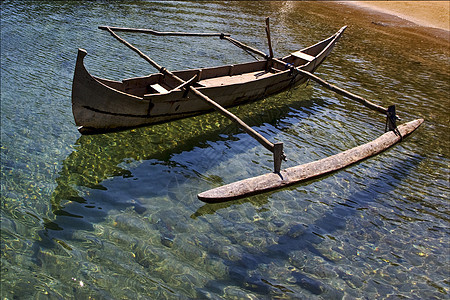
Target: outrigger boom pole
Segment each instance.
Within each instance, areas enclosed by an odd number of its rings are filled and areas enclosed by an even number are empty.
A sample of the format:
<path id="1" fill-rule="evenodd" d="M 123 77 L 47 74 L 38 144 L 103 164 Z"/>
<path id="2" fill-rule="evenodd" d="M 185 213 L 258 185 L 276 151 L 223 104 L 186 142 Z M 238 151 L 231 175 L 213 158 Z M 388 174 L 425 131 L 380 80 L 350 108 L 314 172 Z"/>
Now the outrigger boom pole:
<path id="1" fill-rule="evenodd" d="M 158 64 L 138 49 L 125 40 L 118 36 L 114 31 L 114 27 L 101 26 L 98 28 L 106 30 L 114 37 L 121 42 L 137 53 L 154 67 L 165 75 L 169 76 L 183 85 L 183 88 L 190 91 L 199 98 L 206 102 L 223 115 L 239 125 L 246 132 L 255 139 L 267 149 L 273 153 L 274 161 L 274 173 L 280 173 L 282 160 L 286 159 L 283 149 L 283 143 L 279 143 L 273 144 L 239 118 L 211 99 L 199 91 L 187 82 L 177 76 L 170 71 Z M 117 30 L 128 31 L 136 31 L 137 29 L 126 30 L 125 28 L 120 28 Z M 220 34 L 222 39 L 226 35 Z M 176 35 L 180 35 L 182 33 L 173 33 Z M 155 34 L 151 32 L 146 32 L 148 33 Z"/>
<path id="2" fill-rule="evenodd" d="M 310 79 L 318 83 L 326 88 L 331 90 L 341 95 L 349 98 L 356 101 L 373 110 L 377 111 L 386 115 L 388 111 L 388 109 L 373 103 L 362 97 L 349 92 L 343 89 L 333 85 L 329 83 L 317 76 L 307 71 L 297 67 L 295 68 L 291 66 L 287 63 L 279 59 L 273 57 L 270 40 L 269 41 L 269 48 L 270 56 L 259 50 L 249 46 L 239 41 L 227 36 L 221 38 L 228 40 L 233 44 L 244 49 L 252 52 L 263 57 L 268 60 L 272 60 L 278 63 L 283 65 L 287 68 L 292 68 L 293 71 L 300 73 Z M 270 31 L 268 25 L 266 27 L 266 31 L 268 39 L 270 39 Z M 267 18 L 265 23 L 268 24 L 268 18 Z"/>
<path id="3" fill-rule="evenodd" d="M 270 35 L 269 18 L 266 18 L 266 32 L 268 40 L 269 50 L 269 55 L 257 49 L 251 47 L 241 42 L 230 37 L 230 34 L 220 33 L 199 33 L 177 32 L 160 32 L 149 29 L 142 29 L 102 26 L 99 26 L 99 29 L 107 30 L 111 35 L 137 53 L 159 71 L 165 75 L 169 76 L 180 83 L 180 87 L 191 92 L 199 98 L 206 102 L 223 115 L 239 125 L 245 131 L 267 149 L 273 153 L 274 161 L 274 173 L 280 173 L 282 160 L 287 160 L 283 150 L 283 142 L 273 144 L 249 126 L 239 118 L 198 90 L 191 85 L 192 80 L 185 81 L 157 63 L 131 44 L 117 35 L 114 31 L 134 32 L 145 33 L 161 36 L 216 36 L 229 41 L 233 44 L 263 57 L 269 61 L 272 60 L 296 72 L 300 73 L 308 78 L 333 91 L 356 101 L 371 109 L 382 113 L 388 116 L 387 124 L 390 130 L 395 130 L 395 119 L 399 119 L 395 114 L 395 108 L 390 110 L 369 101 L 359 96 L 346 91 L 329 83 L 315 75 L 307 71 L 300 68 L 295 68 L 283 61 L 273 57 L 273 53 Z"/>
<path id="4" fill-rule="evenodd" d="M 223 35 L 227 36 L 231 35 L 227 33 L 201 33 L 179 32 L 161 32 L 150 29 L 127 28 L 119 27 L 103 26 L 99 26 L 99 29 L 108 30 L 108 28 L 115 31 L 130 32 L 145 33 L 160 36 L 194 36 L 211 37 L 215 37 L 213 36 L 219 37 Z"/>

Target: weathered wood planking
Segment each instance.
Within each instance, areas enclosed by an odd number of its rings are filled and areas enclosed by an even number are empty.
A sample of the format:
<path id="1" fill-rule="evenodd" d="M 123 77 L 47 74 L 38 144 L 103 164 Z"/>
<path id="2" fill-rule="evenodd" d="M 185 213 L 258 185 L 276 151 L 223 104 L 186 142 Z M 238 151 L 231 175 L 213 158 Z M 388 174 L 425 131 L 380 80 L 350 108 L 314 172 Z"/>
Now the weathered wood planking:
<path id="1" fill-rule="evenodd" d="M 385 133 L 376 139 L 370 142 L 320 160 L 282 170 L 280 173 L 270 173 L 232 183 L 203 192 L 198 194 L 198 198 L 204 202 L 211 203 L 223 202 L 280 188 L 323 175 L 343 168 L 380 153 L 397 143 L 404 137 L 410 134 L 415 130 L 423 123 L 424 119 L 417 119 L 397 127 L 402 137 L 391 131 Z"/>

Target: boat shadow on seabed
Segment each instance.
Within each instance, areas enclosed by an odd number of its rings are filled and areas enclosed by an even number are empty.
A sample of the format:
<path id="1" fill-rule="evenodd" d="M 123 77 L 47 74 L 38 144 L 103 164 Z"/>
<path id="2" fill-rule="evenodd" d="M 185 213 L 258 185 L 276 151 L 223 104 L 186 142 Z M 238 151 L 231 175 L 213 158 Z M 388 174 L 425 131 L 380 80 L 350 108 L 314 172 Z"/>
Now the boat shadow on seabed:
<path id="1" fill-rule="evenodd" d="M 368 186 L 363 190 L 356 192 L 343 203 L 335 203 L 333 209 L 312 224 L 293 224 L 286 233 L 278 238 L 278 243 L 270 246 L 255 253 L 255 249 L 244 249 L 242 257 L 238 260 L 224 260 L 224 264 L 229 268 L 228 278 L 219 280 L 209 281 L 204 288 L 198 289 L 198 293 L 206 295 L 213 291 L 220 295 L 226 286 L 235 285 L 249 291 L 264 295 L 294 294 L 293 291 L 271 279 L 260 275 L 254 275 L 256 270 L 263 265 L 269 265 L 275 261 L 290 261 L 290 253 L 297 251 L 305 251 L 305 255 L 321 257 L 325 261 L 331 264 L 335 263 L 315 248 L 324 240 L 324 237 L 340 230 L 345 230 L 347 220 L 359 210 L 367 208 L 381 195 L 386 195 L 402 182 L 408 175 L 424 158 L 419 155 L 414 155 L 403 161 L 398 162 L 398 165 L 390 166 L 386 173 L 381 175 L 385 180 L 378 180 Z M 342 291 L 337 290 L 319 280 L 299 272 L 299 268 L 292 266 L 290 273 L 295 280 L 295 284 L 315 295 L 320 295 L 332 299 L 340 299 L 344 296 Z M 355 276 L 338 270 L 337 275 L 351 286 L 362 286 L 360 280 Z M 224 203 L 218 204 L 207 204 L 202 210 L 207 211 L 207 206 L 218 206 L 224 208 Z M 296 186 L 309 185 L 310 181 Z M 267 198 L 272 193 L 265 193 Z M 254 274 L 249 277 L 249 273 Z"/>
<path id="2" fill-rule="evenodd" d="M 105 199 L 97 197 L 84 196 L 94 191 L 104 191 L 108 189 L 101 182 L 114 177 L 130 178 L 134 176 L 125 162 L 139 162 L 153 160 L 162 165 L 168 165 L 175 164 L 184 169 L 188 168 L 170 160 L 174 154 L 190 151 L 196 147 L 208 147 L 208 143 L 223 140 L 229 141 L 237 139 L 233 136 L 238 130 L 234 124 L 222 126 L 223 117 L 215 113 L 196 117 L 192 124 L 192 118 L 181 120 L 131 131 L 99 135 L 80 136 L 75 144 L 75 150 L 63 162 L 59 176 L 56 180 L 57 186 L 52 194 L 51 205 L 54 219 L 43 219 L 44 228 L 38 232 L 39 239 L 33 246 L 33 260 L 39 266 L 43 263 L 39 257 L 42 249 L 54 248 L 58 245 L 69 251 L 73 250 L 65 241 L 73 241 L 73 233 L 78 230 L 92 231 L 94 224 L 104 221 L 110 210 L 122 210 L 131 207 L 139 214 L 143 214 L 147 209 L 135 199 L 124 199 L 120 197 L 109 197 Z M 301 111 L 307 116 L 321 110 L 331 104 L 321 99 L 315 99 L 292 101 L 290 95 L 282 94 L 247 106 L 245 121 L 254 126 L 264 123 L 275 124 L 279 120 L 287 116 L 292 110 Z M 269 108 L 267 102 L 277 102 Z M 166 227 L 156 225 L 157 229 Z"/>

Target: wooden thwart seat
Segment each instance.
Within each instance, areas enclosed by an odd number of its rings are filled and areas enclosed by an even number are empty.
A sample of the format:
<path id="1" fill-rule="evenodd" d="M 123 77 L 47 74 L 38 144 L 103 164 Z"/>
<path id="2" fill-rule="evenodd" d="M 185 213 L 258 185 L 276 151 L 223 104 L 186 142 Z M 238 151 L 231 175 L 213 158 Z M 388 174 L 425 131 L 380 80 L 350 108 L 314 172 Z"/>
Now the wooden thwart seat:
<path id="1" fill-rule="evenodd" d="M 298 51 L 291 53 L 291 55 L 297 58 L 298 58 L 308 61 L 312 61 L 315 57 L 305 53 L 301 51 Z"/>
<path id="2" fill-rule="evenodd" d="M 157 82 L 156 84 L 152 84 L 151 83 L 150 88 L 154 90 L 158 93 L 165 94 L 163 93 L 167 93 L 170 92 L 159 84 Z"/>

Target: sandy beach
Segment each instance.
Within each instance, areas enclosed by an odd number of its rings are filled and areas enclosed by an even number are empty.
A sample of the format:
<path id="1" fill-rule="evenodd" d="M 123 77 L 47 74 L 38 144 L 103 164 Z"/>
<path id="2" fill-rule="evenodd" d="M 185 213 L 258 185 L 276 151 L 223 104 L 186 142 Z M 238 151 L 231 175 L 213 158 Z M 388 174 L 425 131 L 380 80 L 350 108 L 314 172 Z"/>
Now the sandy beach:
<path id="1" fill-rule="evenodd" d="M 441 29 L 450 31 L 450 1 L 342 1 L 348 4 L 370 9 L 384 13 L 390 14 L 414 23 L 421 26 Z"/>

